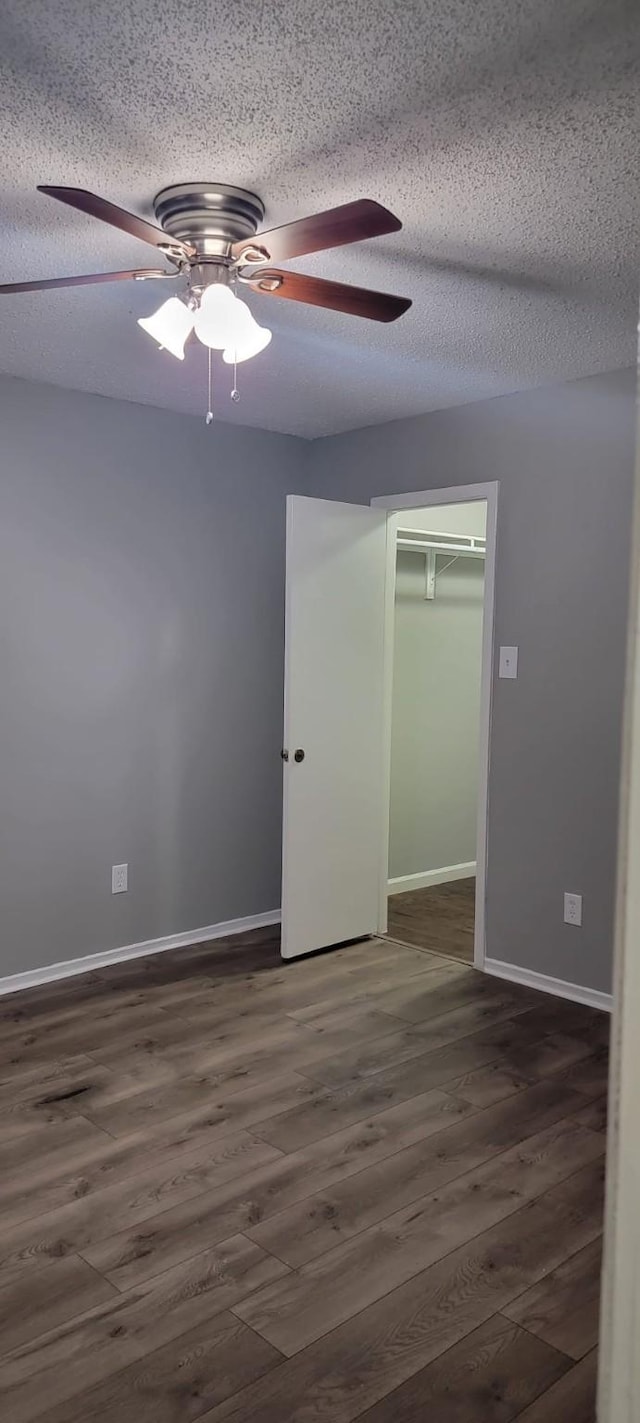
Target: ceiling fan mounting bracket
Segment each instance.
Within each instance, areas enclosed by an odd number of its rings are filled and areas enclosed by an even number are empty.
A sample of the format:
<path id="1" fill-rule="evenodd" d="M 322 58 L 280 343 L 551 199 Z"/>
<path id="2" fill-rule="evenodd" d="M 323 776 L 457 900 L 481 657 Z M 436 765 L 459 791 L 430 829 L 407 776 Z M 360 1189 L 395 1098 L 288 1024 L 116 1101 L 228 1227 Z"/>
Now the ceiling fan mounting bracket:
<path id="1" fill-rule="evenodd" d="M 236 265 L 240 267 L 256 267 L 263 266 L 271 260 L 268 250 L 264 247 L 257 244 L 252 244 L 243 249 L 241 254 L 236 260 Z"/>
<path id="2" fill-rule="evenodd" d="M 222 262 L 231 262 L 233 244 L 252 238 L 264 217 L 264 205 L 259 197 L 248 190 L 219 183 L 199 183 L 192 182 L 167 187 L 157 194 L 154 200 L 154 210 L 157 221 L 169 237 L 190 245 L 195 251 L 195 262 L 201 262 L 205 259 L 217 259 Z"/>
<path id="3" fill-rule="evenodd" d="M 167 259 L 177 264 L 183 263 L 185 259 L 184 256 L 184 250 L 180 247 L 170 242 L 157 244 L 157 250 L 161 251 Z"/>

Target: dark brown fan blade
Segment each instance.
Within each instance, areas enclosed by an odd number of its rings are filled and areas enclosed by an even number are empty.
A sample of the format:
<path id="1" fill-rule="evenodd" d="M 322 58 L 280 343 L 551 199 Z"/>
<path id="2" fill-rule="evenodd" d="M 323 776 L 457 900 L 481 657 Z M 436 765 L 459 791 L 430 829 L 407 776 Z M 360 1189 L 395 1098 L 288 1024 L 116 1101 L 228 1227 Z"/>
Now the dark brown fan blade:
<path id="1" fill-rule="evenodd" d="M 368 199 L 361 199 L 293 222 L 266 232 L 258 233 L 255 238 L 235 243 L 233 255 L 237 260 L 247 248 L 265 249 L 270 261 L 278 262 L 401 230 L 402 224 L 390 211 L 375 201 Z"/>
<path id="2" fill-rule="evenodd" d="M 134 279 L 140 280 L 177 277 L 179 273 L 156 269 L 133 269 L 113 272 L 82 275 L 0 285 L 0 294 L 6 294 L 44 290 Z"/>
<path id="3" fill-rule="evenodd" d="M 255 274 L 250 281 L 252 289 L 267 295 L 271 295 L 339 311 L 381 322 L 391 322 L 400 317 L 412 304 L 409 299 L 318 278 L 304 274 L 269 269 Z"/>
<path id="4" fill-rule="evenodd" d="M 194 248 L 178 239 L 173 238 L 159 227 L 136 215 L 132 214 L 108 201 L 85 190 L 70 187 L 43 185 L 38 185 L 38 191 L 53 197 L 75 209 L 105 222 L 161 250 L 178 252 L 185 256 L 194 255 Z"/>

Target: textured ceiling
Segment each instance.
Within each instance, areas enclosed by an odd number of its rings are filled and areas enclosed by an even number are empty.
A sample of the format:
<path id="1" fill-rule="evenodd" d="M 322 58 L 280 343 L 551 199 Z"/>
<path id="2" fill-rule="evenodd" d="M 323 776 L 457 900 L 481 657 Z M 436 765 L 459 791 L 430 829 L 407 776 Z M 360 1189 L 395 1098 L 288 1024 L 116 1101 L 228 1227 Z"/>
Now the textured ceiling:
<path id="1" fill-rule="evenodd" d="M 413 296 L 412 311 L 389 327 L 268 298 L 250 297 L 255 315 L 274 329 L 272 346 L 240 370 L 242 399 L 236 408 L 229 400 L 229 371 L 221 365 L 217 406 L 221 418 L 312 437 L 633 364 L 635 360 L 640 234 L 637 77 L 640 8 L 635 0 L 296 0 L 12 0 L 3 0 L 0 16 L 2 172 L 0 280 L 8 281 L 156 263 L 153 249 L 34 193 L 37 182 L 78 185 L 151 216 L 153 193 L 169 183 L 201 178 L 248 186 L 264 197 L 268 226 L 364 195 L 386 203 L 403 219 L 402 233 L 293 263 L 301 270 Z M 164 285 L 126 284 L 0 298 L 0 371 L 199 414 L 205 407 L 206 352 L 194 343 L 183 366 L 155 348 L 133 319 L 154 310 L 169 293 Z"/>

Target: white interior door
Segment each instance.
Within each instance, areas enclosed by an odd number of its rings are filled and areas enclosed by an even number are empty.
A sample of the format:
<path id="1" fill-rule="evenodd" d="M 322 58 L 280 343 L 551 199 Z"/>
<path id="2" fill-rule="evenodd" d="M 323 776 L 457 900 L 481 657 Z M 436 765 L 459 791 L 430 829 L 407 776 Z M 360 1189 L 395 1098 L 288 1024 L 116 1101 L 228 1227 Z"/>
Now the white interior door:
<path id="1" fill-rule="evenodd" d="M 287 502 L 287 537 L 285 667 L 283 870 L 282 899 L 282 957 L 292 958 L 330 945 L 377 932 L 381 872 L 382 821 L 385 814 L 384 675 L 383 671 L 387 514 L 382 510 L 291 495 Z"/>

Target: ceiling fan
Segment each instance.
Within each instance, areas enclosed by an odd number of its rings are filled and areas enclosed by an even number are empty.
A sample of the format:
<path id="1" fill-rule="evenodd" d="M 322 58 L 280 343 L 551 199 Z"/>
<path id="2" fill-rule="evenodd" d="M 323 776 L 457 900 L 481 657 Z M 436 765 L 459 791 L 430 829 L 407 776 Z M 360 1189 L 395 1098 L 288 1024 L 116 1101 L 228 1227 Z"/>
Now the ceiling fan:
<path id="1" fill-rule="evenodd" d="M 257 324 L 249 309 L 235 294 L 239 283 L 258 293 L 310 304 L 382 322 L 393 322 L 411 306 L 411 300 L 282 269 L 274 263 L 401 230 L 402 223 L 387 209 L 371 199 L 360 199 L 264 232 L 257 232 L 264 215 L 263 201 L 248 190 L 221 184 L 189 183 L 164 188 L 153 201 L 157 225 L 81 188 L 41 185 L 37 190 L 152 245 L 174 268 L 144 268 L 0 285 L 0 295 L 122 280 L 163 280 L 187 277 L 185 299 L 171 297 L 151 316 L 138 323 L 176 357 L 183 360 L 185 343 L 192 330 L 209 350 L 220 349 L 227 364 L 235 364 L 260 352 L 271 340 L 271 332 Z"/>

